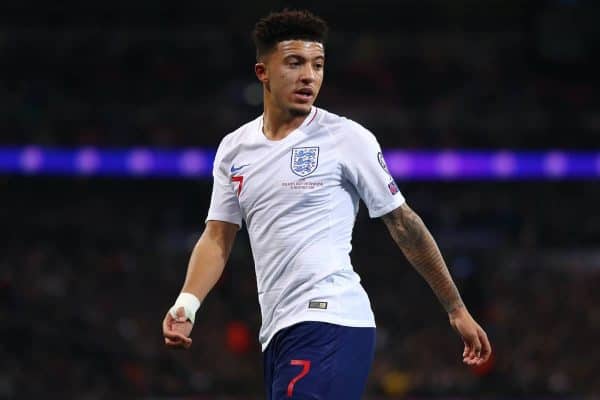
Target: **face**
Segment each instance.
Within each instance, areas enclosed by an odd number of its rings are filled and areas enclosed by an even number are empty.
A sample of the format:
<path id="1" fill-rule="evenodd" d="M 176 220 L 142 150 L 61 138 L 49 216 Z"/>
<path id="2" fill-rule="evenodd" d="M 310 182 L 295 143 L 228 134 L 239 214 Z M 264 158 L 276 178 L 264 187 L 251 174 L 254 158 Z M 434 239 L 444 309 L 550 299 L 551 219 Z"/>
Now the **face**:
<path id="1" fill-rule="evenodd" d="M 280 41 L 274 50 L 256 64 L 255 69 L 258 78 L 265 86 L 265 105 L 277 107 L 287 111 L 294 116 L 307 116 L 318 94 L 323 80 L 324 68 L 324 48 L 321 43 L 301 40 Z"/>

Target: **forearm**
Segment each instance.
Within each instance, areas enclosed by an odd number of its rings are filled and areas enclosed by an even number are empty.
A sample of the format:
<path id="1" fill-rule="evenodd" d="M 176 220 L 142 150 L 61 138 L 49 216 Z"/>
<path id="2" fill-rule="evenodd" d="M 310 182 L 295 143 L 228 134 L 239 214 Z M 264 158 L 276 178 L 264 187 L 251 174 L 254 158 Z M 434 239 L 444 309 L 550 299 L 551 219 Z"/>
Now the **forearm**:
<path id="1" fill-rule="evenodd" d="M 449 313 L 464 306 L 458 290 L 454 283 L 439 249 L 433 237 L 421 219 L 421 218 L 405 204 L 382 218 L 393 238 L 411 264 L 427 282 L 445 309 Z"/>
<path id="2" fill-rule="evenodd" d="M 182 291 L 194 294 L 202 302 L 206 296 L 216 283 L 221 276 L 230 253 L 234 241 L 236 228 L 216 229 L 213 225 L 212 228 L 209 224 L 194 247 L 189 262 L 185 280 Z"/>

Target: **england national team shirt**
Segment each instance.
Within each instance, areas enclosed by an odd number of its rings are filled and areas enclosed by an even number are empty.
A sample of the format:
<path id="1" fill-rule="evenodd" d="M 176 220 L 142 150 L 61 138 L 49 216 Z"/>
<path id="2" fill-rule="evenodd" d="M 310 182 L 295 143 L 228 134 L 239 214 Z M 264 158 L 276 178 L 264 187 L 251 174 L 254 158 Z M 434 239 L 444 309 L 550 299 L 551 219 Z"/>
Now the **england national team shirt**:
<path id="1" fill-rule="evenodd" d="M 263 351 L 278 330 L 302 321 L 319 321 L 354 327 L 375 327 L 375 321 L 369 300 L 350 261 L 351 237 L 360 198 L 366 205 L 371 218 L 379 217 L 402 205 L 405 200 L 388 171 L 376 138 L 361 125 L 314 106 L 302 124 L 282 140 L 271 141 L 263 133 L 262 116 L 244 125 L 224 138 L 217 151 L 214 164 L 214 186 L 207 219 L 229 222 L 240 226 L 245 220 L 254 259 L 262 323 L 259 336 Z"/>

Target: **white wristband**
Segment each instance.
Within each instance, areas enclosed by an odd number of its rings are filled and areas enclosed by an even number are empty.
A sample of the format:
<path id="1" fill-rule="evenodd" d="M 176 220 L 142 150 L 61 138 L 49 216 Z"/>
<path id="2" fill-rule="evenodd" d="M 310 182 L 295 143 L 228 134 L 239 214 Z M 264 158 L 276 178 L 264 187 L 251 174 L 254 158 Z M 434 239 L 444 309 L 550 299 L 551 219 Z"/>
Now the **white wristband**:
<path id="1" fill-rule="evenodd" d="M 195 315 L 201 303 L 198 298 L 194 295 L 190 293 L 186 292 L 179 293 L 179 295 L 174 304 L 169 311 L 172 317 L 176 319 L 177 317 L 177 310 L 181 307 L 183 307 L 185 313 L 185 317 L 193 324 L 195 319 Z"/>

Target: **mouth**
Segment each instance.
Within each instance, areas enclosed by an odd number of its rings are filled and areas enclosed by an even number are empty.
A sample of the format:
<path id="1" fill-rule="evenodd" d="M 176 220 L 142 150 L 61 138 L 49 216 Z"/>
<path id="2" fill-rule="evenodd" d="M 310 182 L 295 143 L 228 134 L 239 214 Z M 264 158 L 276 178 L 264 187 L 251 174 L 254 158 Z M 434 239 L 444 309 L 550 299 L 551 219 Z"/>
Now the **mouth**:
<path id="1" fill-rule="evenodd" d="M 295 91 L 294 92 L 295 97 L 300 100 L 306 101 L 310 101 L 313 97 L 314 96 L 314 92 L 312 88 L 308 87 L 306 88 L 302 88 Z"/>

